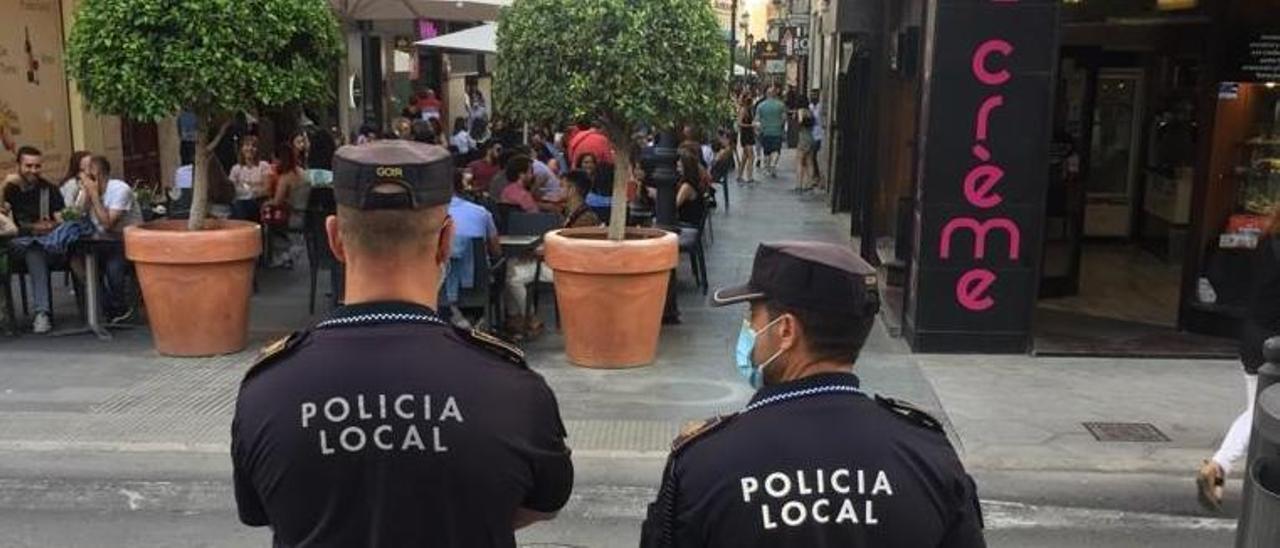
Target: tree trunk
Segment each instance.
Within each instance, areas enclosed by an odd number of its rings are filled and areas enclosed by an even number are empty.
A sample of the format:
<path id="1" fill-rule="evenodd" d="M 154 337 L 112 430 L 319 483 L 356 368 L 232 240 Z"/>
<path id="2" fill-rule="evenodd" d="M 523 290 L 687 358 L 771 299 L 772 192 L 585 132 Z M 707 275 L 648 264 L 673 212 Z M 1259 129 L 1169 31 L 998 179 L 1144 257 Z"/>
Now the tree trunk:
<path id="1" fill-rule="evenodd" d="M 628 136 L 624 132 L 610 131 L 610 136 L 615 148 L 615 159 L 613 189 L 611 200 L 611 210 L 608 228 L 608 238 L 613 241 L 623 241 L 625 237 L 626 224 L 628 216 L 627 184 L 630 176 L 631 164 L 631 150 Z"/>
<path id="2" fill-rule="evenodd" d="M 192 193 L 192 201 L 189 213 L 188 230 L 201 230 L 208 211 L 208 168 L 210 151 L 208 145 L 208 135 L 209 123 L 208 116 L 203 114 L 197 114 L 197 136 L 192 171 L 193 178 Z"/>

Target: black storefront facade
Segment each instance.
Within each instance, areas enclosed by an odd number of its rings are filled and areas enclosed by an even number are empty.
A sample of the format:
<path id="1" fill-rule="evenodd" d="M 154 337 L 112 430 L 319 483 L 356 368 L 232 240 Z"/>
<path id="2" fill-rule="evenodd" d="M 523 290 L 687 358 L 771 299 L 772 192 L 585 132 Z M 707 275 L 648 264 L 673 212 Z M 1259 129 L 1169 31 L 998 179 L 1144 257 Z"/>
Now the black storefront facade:
<path id="1" fill-rule="evenodd" d="M 830 105 L 832 210 L 850 212 L 863 255 L 886 271 L 886 323 L 918 352 L 1054 353 L 1054 343 L 1099 337 L 1098 346 L 1132 346 L 1115 332 L 1156 347 L 1184 348 L 1189 356 L 1234 337 L 1247 303 L 1248 261 L 1267 210 L 1280 200 L 1280 0 L 1002 0 L 832 0 L 816 11 L 826 27 L 827 61 L 818 70 Z"/>

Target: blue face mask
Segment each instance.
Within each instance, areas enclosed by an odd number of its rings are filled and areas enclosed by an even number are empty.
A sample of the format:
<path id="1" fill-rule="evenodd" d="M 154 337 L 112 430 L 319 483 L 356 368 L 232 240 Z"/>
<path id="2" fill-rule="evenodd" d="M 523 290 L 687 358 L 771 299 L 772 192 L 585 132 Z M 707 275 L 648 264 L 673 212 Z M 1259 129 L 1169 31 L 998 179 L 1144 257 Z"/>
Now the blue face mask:
<path id="1" fill-rule="evenodd" d="M 766 324 L 759 332 L 752 329 L 749 321 L 744 319 L 737 342 L 735 354 L 736 367 L 739 373 L 753 388 L 758 389 L 763 385 L 763 370 L 781 355 L 783 350 L 779 349 L 773 356 L 760 365 L 756 365 L 753 360 L 753 354 L 759 333 L 764 332 L 780 320 L 781 316 Z"/>

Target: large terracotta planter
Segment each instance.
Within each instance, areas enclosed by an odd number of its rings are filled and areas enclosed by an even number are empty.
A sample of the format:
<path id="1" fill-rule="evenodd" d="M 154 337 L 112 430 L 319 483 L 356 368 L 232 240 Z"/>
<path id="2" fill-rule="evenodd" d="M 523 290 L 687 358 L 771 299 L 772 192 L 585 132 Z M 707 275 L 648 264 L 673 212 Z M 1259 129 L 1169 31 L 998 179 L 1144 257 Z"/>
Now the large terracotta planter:
<path id="1" fill-rule="evenodd" d="M 655 359 L 670 272 L 678 263 L 677 235 L 657 229 L 629 229 L 625 242 L 609 241 L 603 228 L 558 230 L 547 234 L 545 242 L 546 262 L 555 272 L 555 288 L 569 360 L 576 365 L 594 368 L 626 368 L 651 364 Z"/>
<path id="2" fill-rule="evenodd" d="M 259 225 L 250 222 L 209 220 L 204 231 L 187 231 L 185 220 L 165 220 L 128 228 L 125 232 L 125 254 L 135 265 L 145 302 L 156 349 L 163 355 L 187 357 L 219 355 L 237 352 L 245 348 L 248 338 L 249 299 L 252 291 L 255 260 L 262 251 Z"/>

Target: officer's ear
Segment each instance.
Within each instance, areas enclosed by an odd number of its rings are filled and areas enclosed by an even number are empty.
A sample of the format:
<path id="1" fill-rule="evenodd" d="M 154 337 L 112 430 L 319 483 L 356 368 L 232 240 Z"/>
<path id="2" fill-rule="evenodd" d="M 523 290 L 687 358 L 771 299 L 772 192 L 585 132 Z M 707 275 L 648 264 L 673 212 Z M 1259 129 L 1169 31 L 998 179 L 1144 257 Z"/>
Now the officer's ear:
<path id="1" fill-rule="evenodd" d="M 792 350 L 798 347 L 803 331 L 803 327 L 799 322 L 795 315 L 789 313 L 782 315 L 778 322 L 777 332 L 779 349 L 784 350 Z"/>
<path id="2" fill-rule="evenodd" d="M 446 216 L 442 225 L 437 243 L 436 264 L 441 265 L 445 264 L 450 258 L 452 251 L 452 246 L 455 229 L 453 221 L 451 216 Z"/>
<path id="3" fill-rule="evenodd" d="M 329 215 L 325 221 L 325 226 L 328 243 L 331 250 L 334 256 L 339 262 L 344 264 L 347 262 L 344 244 L 339 236 L 340 232 L 338 216 L 334 215 Z"/>

